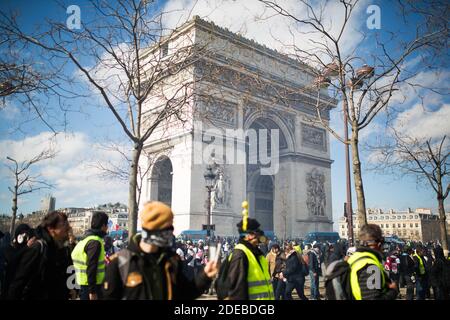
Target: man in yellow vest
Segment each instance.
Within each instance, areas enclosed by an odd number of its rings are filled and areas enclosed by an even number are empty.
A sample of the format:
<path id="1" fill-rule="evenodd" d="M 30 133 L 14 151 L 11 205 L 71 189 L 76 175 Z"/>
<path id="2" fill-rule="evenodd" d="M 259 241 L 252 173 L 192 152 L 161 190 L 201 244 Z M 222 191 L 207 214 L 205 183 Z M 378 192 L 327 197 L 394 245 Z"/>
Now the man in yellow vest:
<path id="1" fill-rule="evenodd" d="M 258 248 L 259 244 L 267 241 L 262 230 L 259 229 L 260 225 L 256 219 L 247 218 L 247 229 L 243 231 L 243 220 L 237 224 L 240 237 L 239 243 L 235 246 L 234 250 L 231 254 L 227 278 L 229 286 L 228 295 L 227 299 L 234 300 L 274 300 L 274 295 L 272 285 L 270 281 L 270 277 L 268 263 L 262 252 Z"/>
<path id="2" fill-rule="evenodd" d="M 71 255 L 73 261 L 76 274 L 76 281 L 80 288 L 80 300 L 96 300 L 101 298 L 102 286 L 105 276 L 105 251 L 103 238 L 106 236 L 108 228 L 108 217 L 106 213 L 99 211 L 97 211 L 92 214 L 91 221 L 91 229 L 88 230 L 85 236 L 74 248 Z"/>
<path id="3" fill-rule="evenodd" d="M 382 250 L 383 240 L 381 228 L 377 225 L 373 224 L 369 224 L 362 226 L 359 233 L 360 245 L 352 255 L 348 258 L 347 262 L 350 266 L 350 282 L 353 299 L 358 300 L 395 300 L 398 294 L 398 288 L 395 282 L 391 281 L 385 272 L 382 262 Z"/>
<path id="4" fill-rule="evenodd" d="M 426 292 L 428 287 L 428 275 L 426 271 L 425 264 L 424 251 L 422 247 L 418 247 L 415 251 L 417 252 L 413 255 L 415 274 L 416 286 L 416 290 L 417 300 L 425 300 L 426 296 Z"/>

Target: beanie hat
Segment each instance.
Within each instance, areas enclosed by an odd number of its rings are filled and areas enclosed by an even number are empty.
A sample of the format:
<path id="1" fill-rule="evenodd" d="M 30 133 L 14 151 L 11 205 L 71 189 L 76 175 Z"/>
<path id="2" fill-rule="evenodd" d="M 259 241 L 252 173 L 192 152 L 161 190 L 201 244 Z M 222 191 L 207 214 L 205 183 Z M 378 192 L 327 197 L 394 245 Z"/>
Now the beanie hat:
<path id="1" fill-rule="evenodd" d="M 243 220 L 240 221 L 237 225 L 239 233 L 256 232 L 263 232 L 259 229 L 260 225 L 260 224 L 256 219 L 248 218 L 247 221 L 247 226 L 246 230 L 243 230 Z"/>
<path id="2" fill-rule="evenodd" d="M 142 228 L 148 230 L 160 230 L 168 228 L 173 226 L 173 214 L 171 208 L 165 204 L 161 202 L 157 201 L 153 201 L 145 204 L 143 209 L 141 212 L 141 220 Z"/>
<path id="3" fill-rule="evenodd" d="M 21 224 L 17 226 L 14 233 L 14 239 L 18 239 L 16 238 L 21 234 L 25 234 L 23 233 L 30 234 L 32 230 L 32 229 L 29 225 L 25 224 Z"/>

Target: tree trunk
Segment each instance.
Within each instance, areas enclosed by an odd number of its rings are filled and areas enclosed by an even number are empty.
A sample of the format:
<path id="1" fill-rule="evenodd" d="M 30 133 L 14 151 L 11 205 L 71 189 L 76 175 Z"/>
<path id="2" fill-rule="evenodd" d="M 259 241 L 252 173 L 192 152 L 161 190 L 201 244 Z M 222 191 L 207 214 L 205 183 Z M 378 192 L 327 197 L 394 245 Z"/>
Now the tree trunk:
<path id="1" fill-rule="evenodd" d="M 359 228 L 367 224 L 366 211 L 365 200 L 361 167 L 358 145 L 358 129 L 356 129 L 352 123 L 352 137 L 351 142 L 352 150 L 353 172 L 356 196 L 357 196 L 358 214 L 357 213 L 358 219 Z"/>
<path id="2" fill-rule="evenodd" d="M 440 239 L 444 253 L 448 254 L 448 241 L 446 223 L 445 209 L 444 204 L 444 200 L 443 198 L 440 194 L 437 199 L 438 199 L 439 207 L 439 214 L 440 234 Z"/>
<path id="3" fill-rule="evenodd" d="M 136 234 L 137 230 L 138 209 L 137 196 L 137 179 L 139 160 L 141 153 L 143 148 L 142 143 L 135 143 L 132 153 L 132 157 L 131 161 L 129 183 L 129 188 L 128 205 L 129 213 L 128 224 L 129 238 Z"/>
<path id="4" fill-rule="evenodd" d="M 12 238 L 14 234 L 16 216 L 18 207 L 17 206 L 17 194 L 18 188 L 16 183 L 14 190 L 13 199 L 12 211 L 12 215 L 10 229 L 10 234 Z"/>

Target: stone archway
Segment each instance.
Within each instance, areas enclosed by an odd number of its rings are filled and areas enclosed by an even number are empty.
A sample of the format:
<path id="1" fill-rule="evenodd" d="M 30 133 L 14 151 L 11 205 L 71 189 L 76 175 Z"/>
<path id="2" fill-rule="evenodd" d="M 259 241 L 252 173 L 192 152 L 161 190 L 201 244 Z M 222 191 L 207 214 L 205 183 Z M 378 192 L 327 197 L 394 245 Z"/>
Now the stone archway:
<path id="1" fill-rule="evenodd" d="M 255 171 L 250 179 L 247 189 L 247 193 L 251 209 L 250 211 L 251 217 L 256 218 L 261 225 L 260 228 L 265 231 L 274 231 L 274 185 L 272 176 L 262 175 L 257 171 Z"/>
<path id="2" fill-rule="evenodd" d="M 158 159 L 155 163 L 152 170 L 151 175 L 150 181 L 151 185 L 151 189 L 150 200 L 154 200 L 163 202 L 170 206 L 171 206 L 172 202 L 172 191 L 173 173 L 173 169 L 172 164 L 169 158 L 165 156 Z"/>
<path id="3" fill-rule="evenodd" d="M 274 200 L 275 180 L 273 175 L 262 175 L 261 170 L 262 166 L 259 160 L 260 139 L 265 137 L 259 135 L 259 129 L 267 129 L 267 149 L 268 157 L 271 153 L 270 130 L 279 129 L 279 153 L 284 150 L 286 151 L 290 149 L 290 143 L 283 131 L 274 120 L 260 117 L 254 120 L 251 124 L 248 129 L 254 129 L 257 133 L 257 146 L 251 146 L 256 141 L 250 141 L 249 137 L 246 138 L 246 157 L 247 161 L 246 169 L 247 185 L 246 183 L 247 198 L 249 202 L 249 206 L 250 216 L 257 219 L 261 225 L 261 230 L 274 232 Z M 250 158 L 256 152 L 257 163 L 251 163 Z"/>

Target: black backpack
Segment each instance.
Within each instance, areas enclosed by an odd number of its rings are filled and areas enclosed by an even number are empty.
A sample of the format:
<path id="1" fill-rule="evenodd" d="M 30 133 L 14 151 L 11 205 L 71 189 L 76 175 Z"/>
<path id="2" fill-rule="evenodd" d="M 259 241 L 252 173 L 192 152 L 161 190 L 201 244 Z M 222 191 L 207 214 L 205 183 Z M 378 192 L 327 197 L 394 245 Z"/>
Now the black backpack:
<path id="1" fill-rule="evenodd" d="M 354 300 L 351 288 L 350 280 L 350 276 L 351 270 L 350 265 L 346 261 L 342 260 L 338 260 L 329 264 L 326 269 L 325 280 L 325 292 L 327 300 Z"/>

